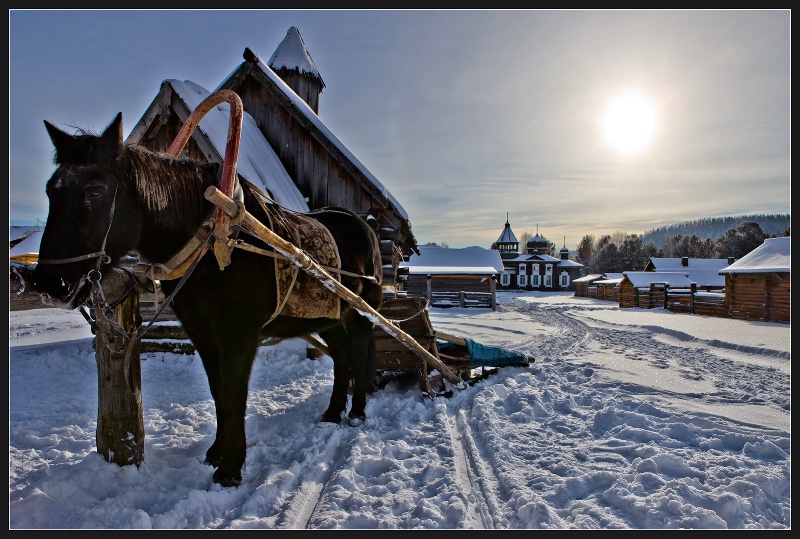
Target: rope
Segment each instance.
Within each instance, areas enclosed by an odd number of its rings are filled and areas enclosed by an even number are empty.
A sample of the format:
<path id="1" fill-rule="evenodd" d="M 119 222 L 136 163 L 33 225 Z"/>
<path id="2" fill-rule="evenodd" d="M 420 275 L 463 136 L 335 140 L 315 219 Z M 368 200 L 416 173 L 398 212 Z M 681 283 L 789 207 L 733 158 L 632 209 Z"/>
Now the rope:
<path id="1" fill-rule="evenodd" d="M 427 305 L 420 310 L 416 313 L 404 319 L 400 320 L 391 320 L 392 324 L 398 325 L 399 323 L 406 322 L 420 315 L 427 310 Z"/>

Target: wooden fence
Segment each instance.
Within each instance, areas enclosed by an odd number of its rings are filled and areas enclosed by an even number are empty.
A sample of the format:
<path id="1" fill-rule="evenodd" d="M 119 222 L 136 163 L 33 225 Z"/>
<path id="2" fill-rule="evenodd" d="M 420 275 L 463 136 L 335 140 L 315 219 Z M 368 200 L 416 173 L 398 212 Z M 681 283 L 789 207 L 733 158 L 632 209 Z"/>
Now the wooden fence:
<path id="1" fill-rule="evenodd" d="M 679 312 L 712 316 L 727 317 L 724 292 L 698 292 L 694 283 L 690 289 L 671 289 L 663 283 L 652 283 L 649 289 L 642 288 L 638 290 L 638 308 L 661 308 L 675 312 Z"/>
<path id="2" fill-rule="evenodd" d="M 431 292 L 429 300 L 430 306 L 439 307 L 471 307 L 490 308 L 494 309 L 493 301 L 494 297 L 492 293 L 472 292 L 461 291 L 457 292 Z"/>

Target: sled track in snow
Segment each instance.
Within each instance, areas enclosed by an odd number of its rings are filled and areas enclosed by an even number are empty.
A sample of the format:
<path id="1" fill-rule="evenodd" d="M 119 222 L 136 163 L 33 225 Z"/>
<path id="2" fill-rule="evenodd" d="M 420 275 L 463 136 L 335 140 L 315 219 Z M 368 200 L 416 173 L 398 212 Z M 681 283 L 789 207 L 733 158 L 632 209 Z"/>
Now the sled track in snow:
<path id="1" fill-rule="evenodd" d="M 294 490 L 291 498 L 285 505 L 281 514 L 286 517 L 276 528 L 281 529 L 309 529 L 314 513 L 325 490 L 327 483 L 335 472 L 341 465 L 348 453 L 346 448 L 350 447 L 356 435 L 356 429 L 347 429 L 347 431 L 338 431 L 328 439 L 324 450 L 320 457 L 320 461 L 331 464 L 321 467 L 316 467 L 311 471 L 300 478 L 298 486 Z"/>

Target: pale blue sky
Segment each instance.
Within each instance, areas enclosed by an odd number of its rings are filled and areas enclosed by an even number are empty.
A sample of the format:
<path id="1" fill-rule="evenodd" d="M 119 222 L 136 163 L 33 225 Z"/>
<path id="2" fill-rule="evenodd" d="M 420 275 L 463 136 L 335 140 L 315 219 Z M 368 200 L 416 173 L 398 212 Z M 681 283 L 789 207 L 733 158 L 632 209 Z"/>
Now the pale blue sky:
<path id="1" fill-rule="evenodd" d="M 10 11 L 9 16 L 9 224 L 34 224 L 48 215 L 44 184 L 53 171 L 52 150 L 43 119 L 67 130 L 77 127 L 100 131 L 121 111 L 126 137 L 154 98 L 163 79 L 191 80 L 212 91 L 241 61 L 246 46 L 267 61 L 292 25 L 298 28 L 326 86 L 320 98 L 319 117 L 407 210 L 418 242 L 447 242 L 450 247 L 489 246 L 501 233 L 508 212 L 514 233 L 534 232 L 573 250 L 584 234 L 637 233 L 684 220 L 758 213 L 790 213 L 790 10 L 706 11 L 371 10 L 137 11 Z M 605 143 L 600 125 L 605 108 L 616 97 L 633 91 L 647 97 L 656 109 L 657 129 L 649 146 L 641 153 L 622 157 Z"/>

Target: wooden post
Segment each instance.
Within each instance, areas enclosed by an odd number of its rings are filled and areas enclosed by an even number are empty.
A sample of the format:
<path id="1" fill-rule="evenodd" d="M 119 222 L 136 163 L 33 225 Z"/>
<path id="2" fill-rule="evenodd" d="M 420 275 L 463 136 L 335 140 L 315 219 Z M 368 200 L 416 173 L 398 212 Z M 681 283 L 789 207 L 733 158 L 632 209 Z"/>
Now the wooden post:
<path id="1" fill-rule="evenodd" d="M 432 299 L 432 285 L 431 283 L 432 279 L 432 275 L 427 273 L 426 278 L 426 297 L 429 304 L 431 303 Z"/>
<path id="2" fill-rule="evenodd" d="M 141 384 L 140 341 L 135 341 L 126 361 L 127 339 L 114 334 L 108 323 L 103 323 L 102 318 L 98 321 L 95 345 L 98 374 L 98 416 L 96 436 L 97 450 L 107 461 L 121 465 L 140 464 L 144 459 L 144 429 Z M 113 314 L 114 320 L 130 335 L 140 324 L 139 308 L 139 295 L 135 292 L 116 307 Z"/>
<path id="3" fill-rule="evenodd" d="M 326 288 L 348 303 L 360 313 L 415 353 L 450 381 L 460 385 L 464 383 L 460 376 L 446 366 L 442 361 L 420 345 L 416 340 L 387 319 L 362 299 L 330 275 L 326 270 L 299 248 L 279 236 L 242 208 L 243 216 L 238 216 L 239 208 L 236 203 L 214 186 L 210 186 L 205 192 L 204 197 L 222 210 L 231 218 L 241 218 L 241 226 L 258 236 L 296 265 L 318 280 Z"/>
<path id="4" fill-rule="evenodd" d="M 489 283 L 489 287 L 491 296 L 490 304 L 493 311 L 496 311 L 496 277 L 491 275 Z"/>
<path id="5" fill-rule="evenodd" d="M 464 309 L 466 301 L 465 300 L 465 293 L 462 289 L 460 292 L 459 290 L 459 306 Z"/>
<path id="6" fill-rule="evenodd" d="M 695 315 L 695 296 L 697 292 L 697 284 L 693 282 L 691 284 L 691 295 L 690 293 L 691 299 L 690 305 L 691 307 L 691 313 Z"/>

